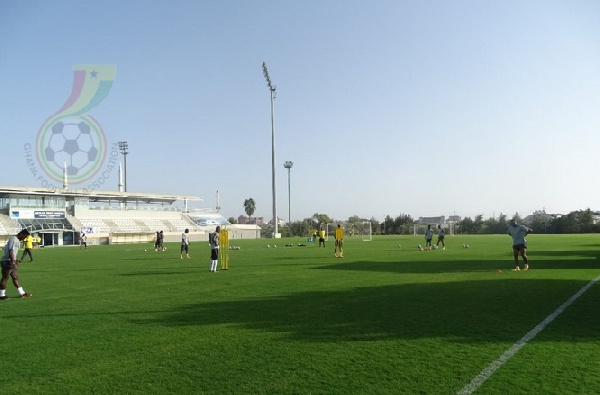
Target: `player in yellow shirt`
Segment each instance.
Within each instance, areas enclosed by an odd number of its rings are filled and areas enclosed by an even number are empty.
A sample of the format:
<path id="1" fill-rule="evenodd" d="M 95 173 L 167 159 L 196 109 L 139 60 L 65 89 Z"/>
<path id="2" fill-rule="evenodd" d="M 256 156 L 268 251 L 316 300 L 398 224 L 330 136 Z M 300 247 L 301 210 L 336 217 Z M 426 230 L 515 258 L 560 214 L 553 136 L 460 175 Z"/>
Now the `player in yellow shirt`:
<path id="1" fill-rule="evenodd" d="M 325 230 L 321 228 L 319 232 L 319 247 L 321 247 L 321 244 L 324 248 L 325 246 L 325 240 L 326 234 Z"/>
<path id="2" fill-rule="evenodd" d="M 27 256 L 28 254 L 30 261 L 28 262 L 33 262 L 32 248 L 33 250 L 33 238 L 31 234 L 29 234 L 24 240 L 25 247 L 20 260 L 22 262 L 26 254 Z"/>
<path id="3" fill-rule="evenodd" d="M 336 229 L 335 232 L 335 257 L 343 258 L 343 252 L 344 234 L 344 230 L 342 229 L 340 224 L 338 224 Z"/>

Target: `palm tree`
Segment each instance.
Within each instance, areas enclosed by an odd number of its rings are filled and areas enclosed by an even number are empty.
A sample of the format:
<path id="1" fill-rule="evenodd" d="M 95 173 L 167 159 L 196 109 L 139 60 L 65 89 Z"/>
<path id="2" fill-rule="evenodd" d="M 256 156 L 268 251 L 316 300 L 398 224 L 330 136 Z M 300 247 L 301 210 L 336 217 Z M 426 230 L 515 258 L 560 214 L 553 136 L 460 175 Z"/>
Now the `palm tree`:
<path id="1" fill-rule="evenodd" d="M 253 198 L 249 198 L 244 200 L 244 208 L 245 212 L 249 217 L 249 221 L 251 218 L 251 217 L 254 213 L 256 208 L 256 204 Z"/>

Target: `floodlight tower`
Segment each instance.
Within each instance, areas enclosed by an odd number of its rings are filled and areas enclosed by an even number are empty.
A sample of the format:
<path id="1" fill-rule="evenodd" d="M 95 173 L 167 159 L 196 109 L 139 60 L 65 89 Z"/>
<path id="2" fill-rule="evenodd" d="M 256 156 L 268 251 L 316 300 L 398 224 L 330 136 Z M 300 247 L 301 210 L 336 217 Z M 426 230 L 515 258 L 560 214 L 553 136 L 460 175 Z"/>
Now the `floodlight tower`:
<path id="1" fill-rule="evenodd" d="M 291 227 L 291 198 L 290 177 L 290 171 L 293 166 L 293 162 L 291 161 L 286 161 L 284 164 L 284 169 L 285 167 L 288 171 L 288 223 L 290 227 Z M 291 228 L 290 229 L 290 236 L 291 234 Z"/>
<path id="2" fill-rule="evenodd" d="M 271 106 L 271 118 L 272 140 L 272 186 L 273 208 L 273 216 L 274 232 L 273 237 L 277 237 L 278 233 L 277 205 L 276 200 L 276 166 L 275 135 L 274 108 L 274 101 L 276 97 L 276 86 L 272 85 L 269 75 L 267 67 L 265 62 L 262 63 L 263 73 L 265 78 L 270 92 Z"/>
<path id="3" fill-rule="evenodd" d="M 127 192 L 127 163 L 126 158 L 128 153 L 129 153 L 128 149 L 128 145 L 127 141 L 119 141 L 118 143 L 120 151 L 124 158 L 124 191 Z"/>

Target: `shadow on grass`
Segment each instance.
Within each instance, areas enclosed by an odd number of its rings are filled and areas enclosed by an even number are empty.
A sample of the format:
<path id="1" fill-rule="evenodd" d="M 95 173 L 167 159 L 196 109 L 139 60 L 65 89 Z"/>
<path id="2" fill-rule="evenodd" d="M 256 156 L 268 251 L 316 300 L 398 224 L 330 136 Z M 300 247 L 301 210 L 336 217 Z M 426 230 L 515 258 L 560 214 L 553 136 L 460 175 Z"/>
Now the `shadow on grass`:
<path id="1" fill-rule="evenodd" d="M 344 262 L 316 267 L 315 270 L 342 270 L 397 273 L 410 274 L 419 274 L 473 272 L 487 272 L 500 270 L 509 272 L 513 267 L 512 260 L 507 258 L 507 260 L 463 261 L 430 261 L 408 262 L 370 262 L 362 261 Z M 580 259 L 582 260 L 548 260 L 550 259 L 537 260 L 533 257 L 530 257 L 530 266 L 532 271 L 536 270 L 553 269 L 600 269 L 600 260 Z M 520 264 L 522 267 L 522 260 Z"/>
<path id="2" fill-rule="evenodd" d="M 583 257 L 591 259 L 600 260 L 600 251 L 592 250 L 583 250 L 579 251 L 538 251 L 528 252 L 528 255 L 535 256 L 537 255 L 542 256 L 556 257 L 558 259 L 562 259 L 562 257 Z"/>
<path id="3" fill-rule="evenodd" d="M 302 292 L 274 298 L 190 304 L 151 320 L 133 320 L 135 324 L 173 326 L 236 325 L 245 330 L 269 332 L 282 339 L 311 342 L 376 341 L 398 339 L 445 338 L 453 342 L 476 342 L 499 341 L 515 342 L 541 322 L 587 283 L 583 281 L 508 279 L 504 278 L 498 280 L 409 284 L 373 287 L 363 287 L 342 291 Z M 597 340 L 598 322 L 588 318 L 594 316 L 596 307 L 590 295 L 577 314 L 571 315 L 569 329 L 552 331 L 547 340 Z"/>
<path id="4" fill-rule="evenodd" d="M 171 269 L 167 270 L 163 270 L 165 271 L 157 270 L 140 271 L 128 273 L 122 273 L 118 275 L 122 276 L 142 276 L 165 275 L 184 275 L 197 274 L 197 271 L 174 271 Z"/>
<path id="5" fill-rule="evenodd" d="M 498 269 L 510 269 L 506 261 L 456 261 L 452 262 L 442 261 L 394 262 L 369 262 L 365 261 L 339 262 L 335 264 L 323 265 L 315 268 L 315 270 L 343 270 L 358 271 L 381 272 L 409 274 L 417 274 L 421 273 L 425 274 L 442 273 L 471 272 L 487 272 L 494 271 Z"/>
<path id="6" fill-rule="evenodd" d="M 338 261 L 333 264 L 320 265 L 317 269 L 338 270 L 356 270 L 375 271 L 395 273 L 433 273 L 482 272 L 500 269 L 504 271 L 512 269 L 512 252 L 503 260 L 495 260 L 471 258 L 470 260 L 461 260 L 447 261 L 443 260 L 419 261 L 390 261 L 384 262 L 352 261 L 348 262 Z M 530 265 L 533 270 L 554 269 L 600 269 L 600 251 L 592 250 L 584 250 L 582 251 L 534 251 L 528 253 Z M 524 262 L 519 258 L 521 267 Z"/>
<path id="7" fill-rule="evenodd" d="M 147 262 L 161 260 L 159 261 L 168 262 L 179 261 L 181 260 L 179 256 L 173 255 L 171 256 L 165 256 L 160 258 L 156 258 L 152 257 L 151 258 L 141 257 L 119 257 L 118 260 L 121 261 L 142 261 Z"/>

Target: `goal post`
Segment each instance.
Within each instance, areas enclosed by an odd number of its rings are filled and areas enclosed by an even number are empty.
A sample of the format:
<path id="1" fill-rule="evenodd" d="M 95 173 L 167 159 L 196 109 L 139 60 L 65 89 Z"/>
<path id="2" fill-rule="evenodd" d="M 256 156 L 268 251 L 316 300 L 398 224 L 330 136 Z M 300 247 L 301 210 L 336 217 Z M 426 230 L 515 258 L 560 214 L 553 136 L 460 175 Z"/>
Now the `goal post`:
<path id="1" fill-rule="evenodd" d="M 372 241 L 372 226 L 371 222 L 367 221 L 363 222 L 362 221 L 361 233 L 362 241 Z"/>
<path id="2" fill-rule="evenodd" d="M 427 225 L 425 224 L 418 224 L 416 223 L 412 225 L 413 229 L 413 235 L 416 236 L 424 236 L 427 228 Z"/>
<path id="3" fill-rule="evenodd" d="M 343 222 L 337 223 L 326 223 L 326 240 L 328 241 L 330 236 L 332 240 L 335 239 L 335 230 L 338 224 L 344 229 L 344 237 L 347 238 L 360 237 L 362 241 L 372 241 L 372 226 L 371 222 L 366 221 L 364 222 L 359 222 L 347 223 Z"/>

